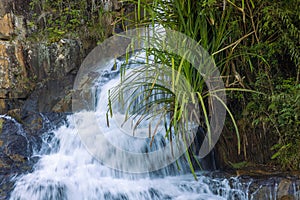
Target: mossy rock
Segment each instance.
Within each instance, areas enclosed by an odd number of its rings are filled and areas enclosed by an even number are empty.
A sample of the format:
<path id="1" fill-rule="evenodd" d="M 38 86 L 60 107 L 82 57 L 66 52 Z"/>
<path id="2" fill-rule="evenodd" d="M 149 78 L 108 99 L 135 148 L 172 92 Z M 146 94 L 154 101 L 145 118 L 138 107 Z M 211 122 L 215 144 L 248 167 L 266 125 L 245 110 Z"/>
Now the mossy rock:
<path id="1" fill-rule="evenodd" d="M 248 166 L 249 166 L 250 163 L 249 163 L 245 161 L 240 162 L 236 163 L 233 163 L 229 161 L 228 163 L 229 163 L 232 168 L 237 169 L 242 169 Z"/>
<path id="2" fill-rule="evenodd" d="M 20 109 L 12 109 L 14 110 L 9 110 L 7 113 L 7 115 L 13 118 L 18 122 L 22 124 L 21 116 L 21 112 Z"/>
<path id="3" fill-rule="evenodd" d="M 1 118 L 0 119 L 0 135 L 2 132 L 3 124 L 5 120 Z"/>
<path id="4" fill-rule="evenodd" d="M 8 155 L 10 159 L 14 161 L 15 162 L 25 162 L 26 160 L 27 159 L 22 156 L 17 154 L 11 154 L 13 155 Z"/>

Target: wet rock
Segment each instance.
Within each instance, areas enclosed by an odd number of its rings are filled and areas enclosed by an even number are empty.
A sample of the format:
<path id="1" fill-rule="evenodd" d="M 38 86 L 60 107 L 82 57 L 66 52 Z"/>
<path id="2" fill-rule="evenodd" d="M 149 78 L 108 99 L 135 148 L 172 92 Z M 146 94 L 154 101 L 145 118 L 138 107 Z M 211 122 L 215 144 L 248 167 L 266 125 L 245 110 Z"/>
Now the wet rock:
<path id="1" fill-rule="evenodd" d="M 278 176 L 270 175 L 269 177 L 267 176 L 254 177 L 244 178 L 245 182 L 250 180 L 250 183 L 248 187 L 249 191 L 249 195 L 250 195 L 252 199 L 277 199 L 281 200 L 298 199 L 296 195 L 299 190 L 298 188 L 297 190 L 297 185 L 299 186 L 297 182 L 297 177 L 290 177 L 286 175 Z"/>
<path id="2" fill-rule="evenodd" d="M 49 112 L 53 110 L 61 112 L 71 111 L 70 91 L 72 90 L 75 77 L 83 58 L 82 48 L 80 42 L 73 40 L 64 40 L 51 45 L 44 43 L 29 45 L 25 45 L 21 43 L 12 43 L 0 40 L 0 114 L 5 114 L 9 110 L 22 107 L 25 107 L 25 110 L 44 112 Z"/>
<path id="3" fill-rule="evenodd" d="M 2 145 L 2 152 L 3 152 L 8 156 L 12 158 L 17 158 L 17 160 L 22 160 L 19 158 L 24 157 L 22 158 L 27 158 L 31 156 L 32 151 L 29 147 L 29 138 L 27 138 L 27 134 L 20 124 L 19 125 L 16 121 L 12 120 L 5 119 L 4 123 L 3 121 L 2 132 L 0 138 L 3 142 L 4 140 L 4 145 Z"/>
<path id="4" fill-rule="evenodd" d="M 292 195 L 285 195 L 283 196 L 282 196 L 278 199 L 281 200 L 296 200 L 296 198 Z"/>
<path id="5" fill-rule="evenodd" d="M 30 7 L 31 0 L 1 0 L 0 3 L 0 95 L 0 114 L 4 114 L 8 111 L 17 108 L 21 108 L 35 89 L 40 90 L 40 85 L 43 85 L 43 92 L 39 91 L 38 102 L 38 110 L 41 112 L 53 110 L 60 112 L 70 111 L 70 98 L 69 93 L 72 88 L 74 79 L 83 59 L 95 46 L 97 41 L 93 41 L 90 37 L 78 39 L 62 39 L 55 43 L 50 44 L 46 41 L 40 41 L 38 42 L 30 37 L 33 32 L 39 32 L 38 26 L 30 27 L 29 24 L 35 20 L 33 16 L 42 14 L 40 9 Z M 112 0 L 103 2 L 103 6 L 108 10 L 123 13 L 124 6 L 118 0 Z M 106 36 L 111 35 L 112 30 L 112 26 L 108 25 Z M 113 18 L 109 17 L 105 23 L 111 24 Z M 50 108 L 45 109 L 48 104 Z"/>
<path id="6" fill-rule="evenodd" d="M 22 124 L 26 129 L 27 127 L 27 131 L 37 136 L 39 135 L 35 134 L 41 129 L 43 128 L 43 119 L 41 114 L 36 112 L 23 112 L 21 118 Z"/>
<path id="7" fill-rule="evenodd" d="M 0 114 L 6 114 L 11 110 L 15 110 L 13 109 L 19 108 L 23 105 L 24 99 L 0 99 Z"/>
<path id="8" fill-rule="evenodd" d="M 29 158 L 32 154 L 32 149 L 30 146 L 29 138 L 27 137 L 26 132 L 22 129 L 20 124 L 13 120 L 1 118 L 2 124 L 2 131 L 0 135 L 0 139 L 1 143 L 0 148 L 0 175 L 7 174 L 15 173 L 19 171 L 25 171 L 29 169 Z"/>
<path id="9" fill-rule="evenodd" d="M 251 199 L 256 199 L 271 200 L 274 198 L 272 194 L 272 188 L 271 188 L 266 185 L 261 185 L 256 191 L 252 193 L 251 197 L 253 198 Z"/>
<path id="10" fill-rule="evenodd" d="M 21 109 L 23 113 L 24 112 L 38 112 L 42 113 L 51 112 L 71 112 L 71 96 L 70 92 L 72 89 L 72 85 L 74 77 L 71 76 L 63 78 L 47 80 L 45 83 L 40 84 L 25 102 Z"/>
<path id="11" fill-rule="evenodd" d="M 55 112 L 65 112 L 69 111 L 69 113 L 72 109 L 71 104 L 72 106 L 72 92 L 69 93 L 69 94 L 64 97 L 54 106 L 52 110 Z"/>
<path id="12" fill-rule="evenodd" d="M 278 199 L 288 199 L 288 196 L 290 196 L 289 193 L 290 188 L 292 185 L 292 181 L 288 179 L 282 179 L 279 184 L 278 187 L 277 195 Z"/>
<path id="13" fill-rule="evenodd" d="M 0 117 L 0 129 L 1 127 L 0 136 L 0 175 L 8 175 L 17 174 L 30 171 L 33 165 L 37 160 L 33 155 L 34 150 L 36 152 L 40 150 L 43 142 L 42 137 L 43 133 L 49 133 L 60 126 L 65 123 L 66 115 L 58 113 L 47 113 L 43 114 L 39 113 L 29 113 L 25 114 L 23 113 L 21 117 L 22 123 L 21 124 L 11 117 L 5 116 Z"/>
<path id="14" fill-rule="evenodd" d="M 16 175 L 20 173 L 31 171 L 32 167 L 35 162 L 30 157 L 32 154 L 32 150 L 30 141 L 32 141 L 31 137 L 27 135 L 26 131 L 25 131 L 21 125 L 13 119 L 6 117 L 5 118 L 1 117 L 0 120 L 0 124 L 1 128 L 0 133 L 0 190 L 0 199 L 8 199 L 9 195 L 9 191 L 13 188 L 12 176 Z"/>
<path id="15" fill-rule="evenodd" d="M 0 198 L 1 200 L 8 199 L 10 191 L 12 190 L 13 186 L 13 182 L 11 181 L 11 177 L 6 175 L 0 175 L 0 180 L 3 180 L 0 183 Z"/>
<path id="16" fill-rule="evenodd" d="M 202 127 L 198 127 L 196 135 L 193 142 L 190 147 L 189 151 L 192 152 L 190 158 L 191 156 L 191 160 L 196 170 L 206 170 L 210 171 L 217 170 L 218 166 L 217 160 L 216 157 L 216 152 L 214 148 L 203 158 L 197 158 L 197 154 L 198 156 L 200 152 L 199 151 L 205 138 L 206 134 L 203 128 Z M 195 156 L 192 155 L 194 154 Z M 200 164 L 201 166 L 198 165 Z"/>
<path id="17" fill-rule="evenodd" d="M 21 113 L 20 109 L 12 109 L 14 110 L 9 110 L 7 113 L 7 115 L 13 118 L 20 123 L 22 123 L 21 117 Z"/>

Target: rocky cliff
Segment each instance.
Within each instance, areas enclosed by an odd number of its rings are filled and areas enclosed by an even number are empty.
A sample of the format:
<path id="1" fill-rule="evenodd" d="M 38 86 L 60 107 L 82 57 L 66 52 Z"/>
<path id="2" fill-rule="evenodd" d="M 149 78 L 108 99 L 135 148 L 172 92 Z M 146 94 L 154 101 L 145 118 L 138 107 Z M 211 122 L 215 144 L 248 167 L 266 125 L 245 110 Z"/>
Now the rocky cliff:
<path id="1" fill-rule="evenodd" d="M 33 10 L 30 0 L 1 0 L 0 5 L 0 114 L 5 114 L 11 110 L 18 109 L 37 112 L 48 112 L 52 111 L 61 112 L 70 111 L 71 92 L 73 85 L 73 81 L 82 61 L 89 51 L 96 43 L 95 41 L 85 41 L 80 38 L 76 38 L 68 37 L 68 39 L 61 38 L 57 41 L 49 43 L 46 38 L 38 39 L 33 40 L 31 36 L 33 31 L 32 30 L 31 22 L 34 21 L 33 16 L 42 11 Z M 101 4 L 108 10 L 120 10 L 121 8 L 117 1 L 107 1 Z M 105 35 L 107 36 L 111 34 L 112 27 L 107 27 Z M 35 27 L 35 33 L 39 32 L 38 27 Z M 114 16 L 110 15 L 110 22 Z"/>
<path id="2" fill-rule="evenodd" d="M 0 3 L 0 181 L 0 199 L 7 199 L 10 190 L 13 186 L 10 176 L 30 170 L 36 160 L 31 158 L 33 150 L 38 151 L 42 143 L 41 135 L 62 123 L 65 116 L 64 113 L 71 111 L 71 100 L 73 84 L 77 72 L 84 58 L 97 43 L 86 33 L 84 38 L 71 36 L 65 37 L 56 37 L 54 41 L 48 40 L 47 35 L 43 35 L 45 28 L 43 24 L 39 26 L 38 17 L 44 10 L 34 10 L 31 2 L 41 3 L 46 1 L 24 0 L 1 0 Z M 106 37 L 110 35 L 112 30 L 111 21 L 115 15 L 109 15 L 105 25 L 97 24 L 102 28 L 107 27 L 102 34 Z M 105 3 L 98 1 L 99 5 L 104 6 L 109 11 L 116 9 L 121 9 L 116 2 L 108 1 Z M 72 3 L 85 2 L 88 7 L 88 1 L 72 1 Z M 53 15 L 58 14 L 53 11 Z"/>

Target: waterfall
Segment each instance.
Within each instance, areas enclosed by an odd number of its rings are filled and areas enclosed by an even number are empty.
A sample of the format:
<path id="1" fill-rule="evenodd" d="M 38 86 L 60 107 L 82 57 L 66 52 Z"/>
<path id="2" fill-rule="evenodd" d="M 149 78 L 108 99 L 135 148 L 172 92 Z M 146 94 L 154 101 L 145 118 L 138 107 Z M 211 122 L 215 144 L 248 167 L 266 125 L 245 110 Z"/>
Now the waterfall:
<path id="1" fill-rule="evenodd" d="M 289 187 L 293 195 L 299 197 L 298 185 L 296 181 L 280 179 L 277 180 L 270 178 L 268 184 L 264 179 L 258 180 L 247 177 L 232 177 L 228 175 L 212 175 L 204 171 L 196 171 L 197 181 L 192 174 L 185 156 L 180 154 L 182 150 L 180 137 L 173 137 L 174 148 L 172 153 L 169 147 L 171 143 L 166 136 L 164 125 L 157 118 L 145 120 L 135 128 L 136 118 L 131 118 L 124 120 L 126 112 L 124 105 L 129 105 L 135 109 L 142 105 L 143 98 L 138 98 L 131 104 L 127 102 L 133 93 L 130 89 L 124 91 L 123 105 L 116 103 L 111 106 L 114 110 L 114 114 L 109 120 L 109 127 L 106 115 L 109 109 L 108 94 L 111 88 L 119 84 L 121 67 L 125 63 L 125 59 L 108 62 L 105 68 L 95 74 L 99 77 L 92 84 L 92 99 L 82 103 L 89 103 L 93 102 L 92 109 L 84 109 L 67 116 L 67 119 L 63 119 L 59 127 L 55 126 L 45 116 L 41 115 L 47 126 L 42 128 L 46 130 L 40 137 L 41 147 L 33 150 L 29 159 L 38 159 L 31 171 L 11 178 L 14 186 L 9 195 L 10 200 L 96 200 L 159 200 L 163 199 L 174 200 L 216 200 L 235 199 L 240 200 L 265 199 L 278 199 L 279 195 L 284 196 L 289 191 L 284 191 L 280 193 L 281 183 L 291 183 Z M 0 115 L 0 117 L 13 122 L 18 128 L 17 134 L 27 138 L 27 136 L 19 123 L 11 117 Z M 131 70 L 142 66 L 132 61 L 137 59 L 132 57 L 126 66 L 128 74 Z M 154 137 L 149 137 L 149 125 L 151 121 L 150 129 L 158 128 Z M 150 97 L 158 99 L 168 97 L 167 93 Z M 193 127 L 191 122 L 191 133 L 196 129 L 204 134 L 204 130 L 198 127 Z M 197 138 L 197 142 L 201 142 L 201 138 Z M 138 94 L 139 90 L 133 90 Z M 162 109 L 160 106 L 154 109 Z"/>
<path id="2" fill-rule="evenodd" d="M 59 200 L 64 199 L 80 200 L 85 199 L 227 199 L 230 194 L 230 189 L 229 185 L 226 181 L 220 182 L 219 190 L 224 190 L 219 195 L 213 193 L 209 184 L 210 178 L 199 175 L 199 180 L 195 181 L 192 175 L 186 174 L 170 176 L 170 174 L 178 174 L 178 170 L 176 167 L 172 168 L 167 168 L 163 172 L 155 172 L 147 174 L 134 174 L 124 173 L 108 168 L 100 163 L 88 152 L 78 136 L 76 129 L 69 116 L 69 124 L 61 127 L 55 131 L 55 135 L 49 144 L 52 148 L 51 152 L 47 155 L 43 155 L 39 161 L 35 166 L 33 172 L 17 178 L 15 187 L 11 194 L 11 199 L 26 199 L 30 200 L 51 199 L 55 199 Z M 83 117 L 88 115 L 88 113 L 83 113 Z"/>
<path id="3" fill-rule="evenodd" d="M 137 129 L 136 138 L 129 134 L 127 129 L 132 129 L 131 120 L 122 125 L 118 119 L 125 116 L 123 112 L 116 112 L 108 128 L 105 116 L 107 109 L 107 93 L 109 89 L 120 81 L 120 73 L 110 66 L 106 70 L 99 72 L 101 76 L 95 86 L 96 104 L 96 111 L 90 111 L 84 110 L 68 116 L 65 124 L 53 131 L 54 134 L 46 144 L 49 151 L 36 152 L 40 157 L 32 172 L 14 177 L 15 185 L 10 197 L 11 200 L 59 200 L 68 199 L 72 200 L 95 199 L 115 200 L 120 199 L 126 200 L 135 199 L 191 199 L 241 199 L 247 199 L 246 193 L 239 188 L 233 187 L 228 179 L 211 178 L 202 174 L 202 172 L 197 173 L 197 182 L 189 171 L 189 167 L 183 155 L 176 161 L 160 169 L 155 166 L 161 166 L 170 158 L 166 157 L 159 157 L 155 160 L 146 157 L 142 160 L 129 159 L 113 147 L 123 148 L 127 152 L 139 153 L 154 152 L 170 144 L 165 136 L 164 128 L 160 126 L 151 147 L 148 143 L 152 140 L 146 136 L 143 124 Z M 155 165 L 149 172 L 133 173 L 127 172 L 131 169 L 135 170 L 150 165 Z M 92 143 L 96 143 L 97 147 L 96 153 L 99 153 L 101 158 L 106 158 L 104 161 L 98 158 L 92 148 L 87 148 Z M 96 135 L 100 128 L 103 132 L 103 136 Z M 97 137 L 104 137 L 108 143 Z M 82 135 L 88 137 L 83 140 Z M 46 133 L 43 137 L 49 138 Z"/>

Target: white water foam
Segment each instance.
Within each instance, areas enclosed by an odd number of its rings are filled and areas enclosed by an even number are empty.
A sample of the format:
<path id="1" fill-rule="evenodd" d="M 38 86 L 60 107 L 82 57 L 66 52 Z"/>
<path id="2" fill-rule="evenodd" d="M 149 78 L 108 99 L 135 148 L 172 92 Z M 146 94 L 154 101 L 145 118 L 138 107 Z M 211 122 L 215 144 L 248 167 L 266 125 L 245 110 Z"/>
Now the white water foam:
<path id="1" fill-rule="evenodd" d="M 224 191 L 218 195 L 212 192 L 209 183 L 211 182 L 210 178 L 199 175 L 196 182 L 191 174 L 172 176 L 168 176 L 168 170 L 177 173 L 175 168 L 166 169 L 163 175 L 159 173 L 147 174 L 128 174 L 113 170 L 103 165 L 93 158 L 86 149 L 77 134 L 76 128 L 69 118 L 70 124 L 62 126 L 57 130 L 51 144 L 53 147 L 51 153 L 42 157 L 36 165 L 33 172 L 22 176 L 18 178 L 10 199 L 15 200 L 26 200 L 55 199 L 59 200 L 64 199 L 76 200 L 91 199 L 174 199 L 182 200 L 185 199 L 195 200 L 206 199 L 228 199 L 232 192 L 227 181 L 219 181 L 219 191 Z M 89 113 L 83 113 L 87 118 Z"/>
<path id="2" fill-rule="evenodd" d="M 137 168 L 153 163 L 166 162 L 167 158 L 157 158 L 157 160 L 149 160 L 145 157 L 144 162 L 133 160 L 128 160 L 128 157 L 115 151 L 110 147 L 96 138 L 99 127 L 105 132 L 104 136 L 115 146 L 123 148 L 127 151 L 131 151 L 139 153 L 143 152 L 154 151 L 165 146 L 169 142 L 165 138 L 163 132 L 159 133 L 153 143 L 153 148 L 149 146 L 149 142 L 143 138 L 134 138 L 120 130 L 117 114 L 115 120 L 118 123 L 112 124 L 109 129 L 106 124 L 104 114 L 107 109 L 107 102 L 101 100 L 98 105 L 96 112 L 92 111 L 84 111 L 76 113 L 68 117 L 68 123 L 54 131 L 54 136 L 50 142 L 51 152 L 41 156 L 32 173 L 25 174 L 15 178 L 15 186 L 10 196 L 10 200 L 62 200 L 66 199 L 73 200 L 90 200 L 94 199 L 117 200 L 121 199 L 126 200 L 158 199 L 191 200 L 207 200 L 230 199 L 232 195 L 238 193 L 239 199 L 245 199 L 243 192 L 231 189 L 229 183 L 226 179 L 220 180 L 216 180 L 198 174 L 198 181 L 195 180 L 192 174 L 188 173 L 189 168 L 184 158 L 179 159 L 177 162 L 159 170 L 147 173 L 127 173 L 109 168 L 96 159 L 89 153 L 93 150 L 86 148 L 87 140 L 84 144 L 79 136 L 86 135 L 91 135 L 90 140 L 91 143 L 97 141 L 97 152 L 100 152 L 102 157 L 108 158 L 112 162 L 118 162 L 118 169 Z M 102 100 L 107 98 L 100 96 L 108 93 L 106 86 L 112 86 L 115 79 L 102 84 L 99 96 Z M 97 123 L 93 123 L 95 117 L 97 117 Z M 212 188 L 216 185 L 217 189 Z M 114 78 L 118 80 L 118 76 Z M 79 135 L 77 131 L 81 131 Z"/>

